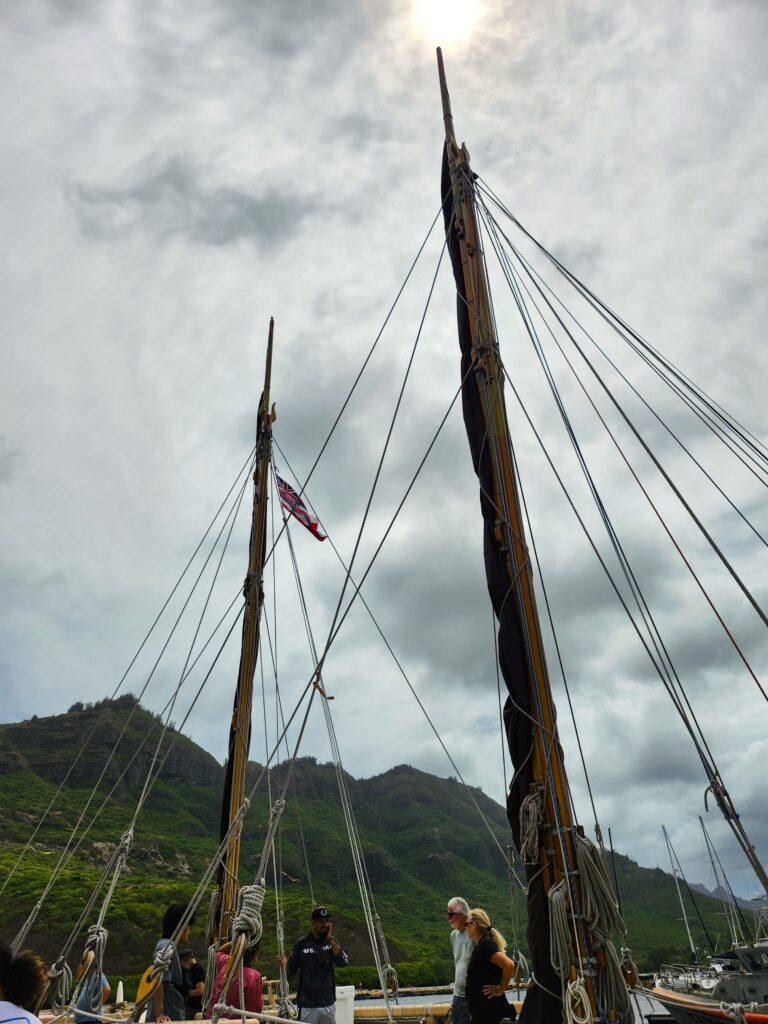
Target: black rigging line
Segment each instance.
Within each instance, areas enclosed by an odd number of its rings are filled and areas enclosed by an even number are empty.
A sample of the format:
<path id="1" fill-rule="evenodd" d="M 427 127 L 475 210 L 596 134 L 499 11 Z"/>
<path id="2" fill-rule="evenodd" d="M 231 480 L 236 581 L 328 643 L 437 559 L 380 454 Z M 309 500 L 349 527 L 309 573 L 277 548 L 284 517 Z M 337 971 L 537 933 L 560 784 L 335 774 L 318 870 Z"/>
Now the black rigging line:
<path id="1" fill-rule="evenodd" d="M 135 663 L 209 534 L 246 468 L 252 461 L 255 450 L 255 445 L 237 474 L 235 479 L 214 515 L 195 549 L 181 572 L 168 596 L 160 609 L 108 700 L 114 700 Z M 97 719 L 56 790 L 29 838 L 0 888 L 0 896 L 3 892 L 35 838 L 84 752 L 89 746 L 92 739 L 100 725 L 104 712 Z M 140 694 L 131 710 L 121 736 L 139 706 Z"/>
<path id="2" fill-rule="evenodd" d="M 548 299 L 534 281 L 536 287 L 553 315 L 637 440 L 703 534 L 714 551 L 765 624 L 768 625 L 768 618 L 701 522 L 620 405 L 573 335 L 568 329 Z M 679 545 L 602 417 L 582 384 L 582 388 L 645 496 L 706 599 L 764 698 L 768 701 L 768 695 L 750 664 Z M 502 235 L 514 251 L 514 247 L 502 230 Z"/>
<path id="3" fill-rule="evenodd" d="M 723 814 L 730 826 L 749 862 L 762 884 L 766 879 L 766 874 L 737 814 L 731 798 L 724 786 L 713 759 L 708 763 L 702 745 L 698 740 L 692 728 L 690 721 L 682 709 L 679 700 L 665 678 L 637 624 L 634 620 L 604 561 L 600 555 L 548 453 L 515 387 L 505 369 L 505 375 L 537 440 L 549 463 L 596 556 L 607 575 L 616 594 L 679 712 L 684 726 L 689 733 L 709 779 L 710 784 L 707 792 L 712 791 Z M 552 310 L 556 318 L 563 328 L 568 333 L 559 316 Z M 551 304 L 547 303 L 551 310 Z"/>
<path id="4" fill-rule="evenodd" d="M 618 335 L 639 354 L 636 347 L 623 332 L 627 332 L 643 350 L 652 354 L 670 374 L 679 381 L 681 387 L 691 392 L 701 403 L 748 447 L 752 450 L 755 457 L 764 463 L 768 462 L 764 451 L 766 446 L 760 441 L 730 413 L 721 406 L 667 358 L 651 345 L 582 282 L 537 240 L 506 207 L 484 181 L 479 187 L 494 203 L 534 244 L 539 250 L 604 319 L 609 322 Z M 671 386 L 670 380 L 660 373 L 664 382 Z M 646 359 L 649 365 L 653 364 Z"/>
<path id="5" fill-rule="evenodd" d="M 614 885 L 618 906 L 620 916 L 622 916 L 622 909 L 620 893 L 616 868 L 615 855 L 612 840 L 611 828 L 608 826 L 608 832 L 610 853 Z"/>
<path id="6" fill-rule="evenodd" d="M 517 247 L 508 242 L 519 262 L 526 268 L 528 276 L 533 276 L 544 289 L 552 296 L 559 306 L 570 318 L 653 416 L 689 457 L 714 487 L 760 541 L 768 548 L 768 542 L 691 451 L 632 383 L 606 351 L 565 304 Z M 680 392 L 681 399 L 691 408 L 690 400 Z M 738 453 L 733 453 L 742 461 Z M 693 412 L 699 414 L 694 407 Z M 655 367 L 650 367 L 658 373 Z"/>
<path id="7" fill-rule="evenodd" d="M 698 730 L 702 743 L 711 759 L 712 755 L 675 668 L 652 613 L 621 542 L 601 498 L 571 423 L 531 318 L 514 276 L 514 268 L 506 263 L 505 253 L 496 251 L 519 308 L 535 350 L 541 364 L 588 487 L 604 525 L 622 571 L 639 611 L 641 618 L 655 649 L 668 684 L 670 695 L 678 688 Z M 582 383 L 566 355 L 562 353 L 577 380 Z M 681 715 L 685 715 L 683 704 L 678 700 L 675 705 Z M 540 316 L 541 311 L 526 288 L 527 292 Z M 595 409 L 594 404 L 582 384 L 585 395 Z M 544 320 L 556 343 L 560 347 L 550 327 Z M 595 408 L 596 413 L 608 430 L 599 413 Z"/>

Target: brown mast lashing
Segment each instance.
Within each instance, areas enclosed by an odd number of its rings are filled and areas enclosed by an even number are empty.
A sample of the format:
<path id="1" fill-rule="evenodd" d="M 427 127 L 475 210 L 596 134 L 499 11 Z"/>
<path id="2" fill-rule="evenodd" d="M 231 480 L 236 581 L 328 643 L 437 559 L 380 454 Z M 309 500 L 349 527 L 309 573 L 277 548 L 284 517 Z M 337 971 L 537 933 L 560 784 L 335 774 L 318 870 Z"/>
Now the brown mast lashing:
<path id="1" fill-rule="evenodd" d="M 238 878 L 242 823 L 232 826 L 239 816 L 244 802 L 246 773 L 250 741 L 253 683 L 259 648 L 259 628 L 263 599 L 262 579 L 266 548 L 267 519 L 266 515 L 272 440 L 271 427 L 275 413 L 270 407 L 270 391 L 274 320 L 270 318 L 264 386 L 258 413 L 254 491 L 248 569 L 244 585 L 245 603 L 240 664 L 230 730 L 220 829 L 220 840 L 229 834 L 226 851 L 218 870 L 216 895 L 218 906 L 217 923 L 214 935 L 208 935 L 208 943 L 227 941 L 235 914 L 239 887 Z"/>
<path id="2" fill-rule="evenodd" d="M 583 897 L 574 834 L 576 826 L 556 724 L 556 713 L 548 676 L 504 399 L 503 373 L 476 212 L 475 180 L 466 147 L 457 143 L 441 51 L 437 53 L 446 137 L 442 185 L 447 241 L 456 280 L 460 346 L 462 350 L 463 412 L 475 469 L 479 478 L 485 530 L 484 549 L 488 587 L 499 625 L 499 662 L 509 693 L 503 714 L 515 773 L 508 799 L 509 820 L 518 851 L 522 852 L 528 879 L 528 935 L 535 979 L 524 1001 L 523 1020 L 553 1023 L 563 1018 L 560 997 L 567 982 L 582 977 L 594 1019 L 599 1016 L 597 996 L 605 936 L 595 937 L 581 912 Z M 567 930 L 570 949 L 564 978 L 553 969 L 550 950 L 550 895 L 561 882 L 561 902 L 568 905 Z M 614 1007 L 600 1006 L 606 1018 L 615 1017 Z M 521 810 L 529 824 L 523 836 Z M 561 913 L 559 935 L 565 936 L 564 920 Z"/>

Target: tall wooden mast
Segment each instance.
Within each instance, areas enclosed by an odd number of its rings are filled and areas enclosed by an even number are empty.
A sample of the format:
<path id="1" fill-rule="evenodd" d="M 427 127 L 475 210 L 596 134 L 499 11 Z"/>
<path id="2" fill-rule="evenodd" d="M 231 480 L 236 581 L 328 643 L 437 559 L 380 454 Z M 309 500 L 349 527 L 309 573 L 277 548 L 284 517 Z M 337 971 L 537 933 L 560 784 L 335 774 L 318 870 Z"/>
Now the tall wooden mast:
<path id="1" fill-rule="evenodd" d="M 240 813 L 244 801 L 246 774 L 250 741 L 253 684 L 258 655 L 260 619 L 263 601 L 262 579 L 266 548 L 267 524 L 267 500 L 271 454 L 273 411 L 270 407 L 270 392 L 274 321 L 270 318 L 264 386 L 258 413 L 257 442 L 248 571 L 244 585 L 245 608 L 244 612 L 240 666 L 231 722 L 221 820 L 221 839 L 230 832 L 226 852 L 218 871 L 217 888 L 220 901 L 216 934 L 208 939 L 222 941 L 229 937 L 231 922 L 235 915 L 238 891 L 238 878 L 242 825 L 231 828 Z"/>
<path id="2" fill-rule="evenodd" d="M 485 553 L 489 588 L 500 625 L 500 657 L 510 695 L 505 716 L 512 755 L 522 732 L 531 737 L 523 766 L 515 775 L 525 779 L 526 788 L 513 808 L 513 793 L 509 802 L 510 822 L 519 848 L 520 832 L 519 807 L 528 794 L 537 797 L 544 817 L 537 834 L 537 863 L 528 856 L 529 898 L 529 941 L 531 917 L 548 914 L 547 897 L 552 887 L 565 880 L 572 909 L 569 918 L 572 978 L 582 974 L 594 1017 L 598 1014 L 592 981 L 593 943 L 589 927 L 577 908 L 583 906 L 574 839 L 575 824 L 556 723 L 556 713 L 547 670 L 505 404 L 503 373 L 476 211 L 476 187 L 466 147 L 457 143 L 441 51 L 437 53 L 445 130 L 448 177 L 444 161 L 443 194 L 447 234 L 457 286 L 460 339 L 463 332 L 464 415 L 476 470 L 481 482 L 481 501 L 486 526 Z M 554 999 L 549 1006 L 524 1014 L 524 1018 L 551 1021 L 559 1010 Z M 531 941 L 535 976 L 542 983 L 549 963 L 536 963 L 536 943 Z M 523 686 L 528 700 L 513 696 L 515 686 Z"/>

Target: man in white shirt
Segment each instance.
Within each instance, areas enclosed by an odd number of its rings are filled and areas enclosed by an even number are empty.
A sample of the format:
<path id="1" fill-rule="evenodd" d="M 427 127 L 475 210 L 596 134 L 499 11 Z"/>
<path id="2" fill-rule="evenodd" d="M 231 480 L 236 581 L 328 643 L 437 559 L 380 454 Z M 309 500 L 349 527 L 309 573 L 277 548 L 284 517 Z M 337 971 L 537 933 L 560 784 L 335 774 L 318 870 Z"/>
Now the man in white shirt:
<path id="1" fill-rule="evenodd" d="M 475 947 L 466 930 L 466 919 L 470 909 L 466 900 L 461 897 L 452 897 L 447 903 L 447 916 L 452 927 L 451 940 L 455 969 L 454 988 L 451 1019 L 453 1024 L 469 1024 L 469 1009 L 465 993 L 467 965 Z"/>

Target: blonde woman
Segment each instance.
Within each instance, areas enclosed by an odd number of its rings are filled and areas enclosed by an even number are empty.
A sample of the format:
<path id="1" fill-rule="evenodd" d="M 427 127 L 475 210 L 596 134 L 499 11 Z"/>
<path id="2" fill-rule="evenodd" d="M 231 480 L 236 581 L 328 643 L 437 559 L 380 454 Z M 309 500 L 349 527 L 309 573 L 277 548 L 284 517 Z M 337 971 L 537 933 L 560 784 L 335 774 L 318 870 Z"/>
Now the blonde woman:
<path id="1" fill-rule="evenodd" d="M 478 907 L 469 911 L 466 920 L 466 929 L 475 946 L 467 968 L 466 985 L 466 996 L 469 1006 L 471 1024 L 496 1024 L 504 1018 L 516 1020 L 516 1009 L 506 1000 L 505 992 L 516 968 L 515 962 L 505 954 L 506 943 L 502 935 L 492 925 L 487 913 Z"/>

